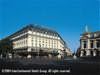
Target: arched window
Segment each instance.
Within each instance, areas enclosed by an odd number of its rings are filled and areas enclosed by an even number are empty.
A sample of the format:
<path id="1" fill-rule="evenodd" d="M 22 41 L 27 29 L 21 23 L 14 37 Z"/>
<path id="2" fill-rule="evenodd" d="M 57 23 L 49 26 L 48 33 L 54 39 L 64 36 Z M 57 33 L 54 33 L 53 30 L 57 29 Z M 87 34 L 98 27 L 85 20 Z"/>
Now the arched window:
<path id="1" fill-rule="evenodd" d="M 90 41 L 91 48 L 93 48 L 93 40 Z"/>
<path id="2" fill-rule="evenodd" d="M 86 43 L 88 42 L 84 41 L 84 48 L 86 48 L 87 44 Z"/>
<path id="3" fill-rule="evenodd" d="M 100 40 L 97 40 L 97 48 L 100 48 Z"/>

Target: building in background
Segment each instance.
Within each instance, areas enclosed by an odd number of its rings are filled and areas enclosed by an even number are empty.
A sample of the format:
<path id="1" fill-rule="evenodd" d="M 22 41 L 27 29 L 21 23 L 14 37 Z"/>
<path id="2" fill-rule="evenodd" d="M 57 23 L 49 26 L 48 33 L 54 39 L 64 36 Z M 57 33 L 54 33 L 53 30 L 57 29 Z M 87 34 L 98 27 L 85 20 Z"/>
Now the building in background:
<path id="1" fill-rule="evenodd" d="M 19 56 L 21 57 L 25 56 L 24 57 L 32 58 L 30 57 L 37 56 L 51 56 L 53 53 L 58 54 L 59 54 L 59 57 L 64 55 L 64 49 L 66 53 L 67 52 L 67 53 L 65 54 L 70 55 L 70 52 L 65 42 L 62 38 L 56 31 L 46 28 L 40 26 L 36 26 L 31 24 L 27 26 L 18 31 L 13 34 L 9 36 L 9 38 L 13 45 L 12 44 L 14 54 Z M 66 51 L 67 49 L 68 51 Z"/>
<path id="2" fill-rule="evenodd" d="M 93 32 L 89 32 L 87 26 L 86 28 L 86 32 L 81 35 L 80 40 L 80 46 L 77 51 L 77 55 L 81 57 L 84 56 L 100 56 L 100 31 Z"/>

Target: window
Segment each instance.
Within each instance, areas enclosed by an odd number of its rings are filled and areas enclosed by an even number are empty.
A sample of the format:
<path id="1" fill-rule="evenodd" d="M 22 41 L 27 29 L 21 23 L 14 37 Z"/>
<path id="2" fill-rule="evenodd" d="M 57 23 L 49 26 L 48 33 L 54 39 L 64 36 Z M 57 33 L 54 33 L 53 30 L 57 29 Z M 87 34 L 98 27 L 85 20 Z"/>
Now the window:
<path id="1" fill-rule="evenodd" d="M 97 43 L 97 48 L 100 48 L 100 40 L 98 40 Z"/>
<path id="2" fill-rule="evenodd" d="M 86 44 L 87 45 L 85 40 L 84 43 L 84 48 L 86 48 Z"/>
<path id="3" fill-rule="evenodd" d="M 42 44 L 42 47 L 44 47 L 44 44 Z"/>
<path id="4" fill-rule="evenodd" d="M 94 34 L 89 35 L 91 36 L 92 39 L 94 36 Z"/>
<path id="5" fill-rule="evenodd" d="M 93 40 L 91 40 L 90 43 L 90 47 L 93 48 Z"/>

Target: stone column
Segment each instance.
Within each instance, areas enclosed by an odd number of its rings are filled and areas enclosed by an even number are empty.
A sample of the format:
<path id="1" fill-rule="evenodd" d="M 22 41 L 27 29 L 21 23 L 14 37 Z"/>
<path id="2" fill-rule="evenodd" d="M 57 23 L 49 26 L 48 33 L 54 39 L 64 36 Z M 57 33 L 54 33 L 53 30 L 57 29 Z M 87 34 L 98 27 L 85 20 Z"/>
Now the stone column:
<path id="1" fill-rule="evenodd" d="M 81 57 L 85 54 L 83 53 L 85 52 L 81 51 L 80 56 Z"/>
<path id="2" fill-rule="evenodd" d="M 86 52 L 86 56 L 90 56 L 91 52 L 90 54 L 90 50 L 87 49 Z"/>
<path id="3" fill-rule="evenodd" d="M 90 49 L 90 39 L 88 39 L 87 42 L 87 49 Z"/>
<path id="4" fill-rule="evenodd" d="M 93 56 L 96 56 L 96 51 L 93 51 Z"/>
<path id="5" fill-rule="evenodd" d="M 95 49 L 96 47 L 97 49 L 97 45 L 96 42 L 98 41 L 94 40 L 93 44 Z"/>
<path id="6" fill-rule="evenodd" d="M 90 50 L 90 39 L 87 39 L 87 45 L 86 52 L 86 56 L 90 56 L 91 54 L 89 48 Z"/>
<path id="7" fill-rule="evenodd" d="M 84 49 L 84 43 L 82 39 L 81 42 L 81 49 Z"/>

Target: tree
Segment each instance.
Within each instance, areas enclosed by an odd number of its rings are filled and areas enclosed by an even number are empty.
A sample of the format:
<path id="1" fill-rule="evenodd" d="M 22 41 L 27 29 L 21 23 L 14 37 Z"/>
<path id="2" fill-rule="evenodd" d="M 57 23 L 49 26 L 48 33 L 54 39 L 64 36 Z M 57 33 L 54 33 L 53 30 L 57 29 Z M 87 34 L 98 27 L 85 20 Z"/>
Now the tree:
<path id="1" fill-rule="evenodd" d="M 4 38 L 6 39 L 0 40 L 0 56 L 2 53 L 3 57 L 7 57 L 5 56 L 9 53 L 13 53 L 12 41 L 8 38 Z"/>

